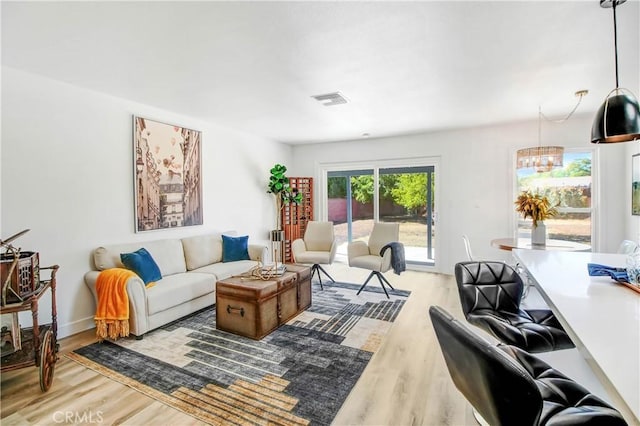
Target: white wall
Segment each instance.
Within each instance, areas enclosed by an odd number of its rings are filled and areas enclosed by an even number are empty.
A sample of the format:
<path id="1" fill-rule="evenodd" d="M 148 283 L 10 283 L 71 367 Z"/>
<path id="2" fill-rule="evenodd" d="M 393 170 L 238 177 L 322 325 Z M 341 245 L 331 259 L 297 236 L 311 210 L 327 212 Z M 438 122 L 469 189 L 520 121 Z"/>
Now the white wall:
<path id="1" fill-rule="evenodd" d="M 276 162 L 287 164 L 291 176 L 316 176 L 319 163 L 440 156 L 440 173 L 437 178 L 440 193 L 437 270 L 450 273 L 455 263 L 465 257 L 460 235 L 467 233 L 478 256 L 484 258 L 506 258 L 506 254 L 489 246 L 491 238 L 511 235 L 513 227 L 512 160 L 516 149 L 537 144 L 537 121 L 418 135 L 291 147 L 149 106 L 91 91 L 2 66 L 2 114 L 0 236 L 5 237 L 28 227 L 32 230 L 15 242 L 21 248 L 40 252 L 42 265 L 60 264 L 58 302 L 60 333 L 62 337 L 93 326 L 92 319 L 94 303 L 82 277 L 90 267 L 90 251 L 101 244 L 150 240 L 199 234 L 209 231 L 234 229 L 264 241 L 274 222 L 273 199 L 265 193 L 269 168 Z M 204 226 L 135 234 L 133 212 L 132 114 L 203 130 Z M 636 143 L 599 146 L 601 203 L 600 251 L 615 251 L 621 239 L 640 239 L 640 217 L 630 215 L 630 155 L 639 151 Z M 587 147 L 592 117 L 575 115 L 569 122 L 546 129 L 543 143 Z M 44 298 L 40 320 L 49 321 L 49 298 Z"/>
<path id="2" fill-rule="evenodd" d="M 290 147 L 149 106 L 109 96 L 13 69 L 2 67 L 1 223 L 0 235 L 5 238 L 27 227 L 32 231 L 14 242 L 24 250 L 39 251 L 42 266 L 59 263 L 58 320 L 61 337 L 92 327 L 95 303 L 83 281 L 83 274 L 90 269 L 90 251 L 100 245 L 186 236 L 233 229 L 255 241 L 261 239 L 266 244 L 268 230 L 273 229 L 275 210 L 273 198 L 266 191 L 270 168 L 275 163 L 290 163 L 291 153 Z M 134 234 L 132 119 L 134 114 L 203 131 L 202 161 L 204 225 Z M 50 298 L 41 301 L 41 321 L 50 322 Z"/>
<path id="3" fill-rule="evenodd" d="M 513 165 L 516 149 L 537 145 L 537 120 L 518 123 L 447 131 L 434 133 L 343 142 L 339 143 L 295 146 L 293 150 L 292 175 L 317 176 L 321 164 L 328 163 L 427 157 L 440 157 L 440 172 L 436 177 L 436 190 L 440 191 L 436 240 L 436 270 L 452 274 L 454 263 L 466 259 L 461 234 L 468 234 L 476 257 L 488 259 L 508 259 L 510 255 L 490 246 L 491 239 L 513 235 L 514 220 Z M 598 245 L 595 249 L 601 251 L 615 251 L 622 238 L 637 236 L 637 218 L 630 215 L 630 189 L 627 169 L 630 159 L 624 143 L 596 147 L 589 142 L 592 119 L 591 115 L 576 115 L 563 124 L 544 123 L 543 144 L 570 147 L 596 148 L 599 160 L 600 198 L 599 212 L 601 216 Z M 632 227 L 632 223 L 636 224 L 635 235 Z M 320 194 L 316 186 L 316 198 Z"/>

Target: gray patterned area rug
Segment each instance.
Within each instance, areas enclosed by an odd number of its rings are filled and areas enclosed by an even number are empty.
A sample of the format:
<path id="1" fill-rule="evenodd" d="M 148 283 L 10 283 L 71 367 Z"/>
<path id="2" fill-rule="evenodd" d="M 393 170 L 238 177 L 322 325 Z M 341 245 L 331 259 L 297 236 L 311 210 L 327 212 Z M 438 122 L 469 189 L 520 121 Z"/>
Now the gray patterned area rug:
<path id="1" fill-rule="evenodd" d="M 147 334 L 142 341 L 128 338 L 112 342 L 95 343 L 65 355 L 77 362 L 209 424 L 243 424 L 322 425 L 330 424 L 402 308 L 410 293 L 406 291 L 393 291 L 389 300 L 379 287 L 368 287 L 357 296 L 359 285 L 340 283 L 325 285 L 324 290 L 314 283 L 311 307 L 261 340 L 257 341 L 217 330 L 214 307 L 205 309 Z"/>

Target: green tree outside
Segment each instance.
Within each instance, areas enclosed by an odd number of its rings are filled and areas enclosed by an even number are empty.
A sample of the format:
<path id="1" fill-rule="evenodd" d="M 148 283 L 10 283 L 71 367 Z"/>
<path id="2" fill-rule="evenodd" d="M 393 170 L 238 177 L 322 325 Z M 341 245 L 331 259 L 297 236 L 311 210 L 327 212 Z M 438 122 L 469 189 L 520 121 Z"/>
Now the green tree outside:
<path id="1" fill-rule="evenodd" d="M 591 176 L 591 160 L 586 158 L 582 158 L 584 159 L 579 159 L 572 162 L 565 168 L 561 170 L 566 170 L 567 176 L 571 177 L 578 176 Z"/>
<path id="2" fill-rule="evenodd" d="M 415 173 L 413 174 L 403 174 L 399 175 L 395 186 L 391 191 L 392 196 L 395 203 L 406 208 L 410 214 L 416 215 L 420 213 L 419 209 L 425 208 L 426 202 L 427 173 Z"/>
<path id="3" fill-rule="evenodd" d="M 427 202 L 427 193 L 426 189 L 427 181 L 427 173 L 405 173 L 403 174 L 386 174 L 380 175 L 380 198 L 389 200 L 407 209 L 408 213 L 416 215 L 420 213 L 419 209 L 424 208 Z M 352 176 L 350 180 L 351 184 L 352 195 L 355 200 L 363 204 L 373 202 L 374 191 L 375 189 L 373 175 L 361 175 L 359 176 Z M 344 198 L 346 195 L 346 178 L 335 177 L 329 179 L 328 191 L 330 198 Z M 435 184 L 435 179 L 431 178 L 432 194 L 434 194 Z"/>
<path id="4" fill-rule="evenodd" d="M 328 198 L 346 198 L 346 177 L 328 177 Z"/>
<path id="5" fill-rule="evenodd" d="M 534 183 L 536 179 L 547 178 L 576 177 L 587 176 L 591 176 L 591 170 L 592 164 L 590 158 L 582 158 L 571 162 L 561 169 L 557 169 L 547 172 L 537 173 L 518 178 L 519 187 L 524 188 L 528 188 L 535 187 Z M 578 187 L 565 187 L 561 188 L 553 187 L 549 187 L 542 190 L 541 193 L 548 198 L 552 205 L 563 207 L 589 207 L 591 195 L 590 188 Z"/>
<path id="6" fill-rule="evenodd" d="M 351 179 L 352 195 L 355 200 L 363 204 L 369 203 L 373 202 L 374 187 L 374 183 L 373 176 L 369 175 L 362 175 L 358 176 L 352 176 Z"/>

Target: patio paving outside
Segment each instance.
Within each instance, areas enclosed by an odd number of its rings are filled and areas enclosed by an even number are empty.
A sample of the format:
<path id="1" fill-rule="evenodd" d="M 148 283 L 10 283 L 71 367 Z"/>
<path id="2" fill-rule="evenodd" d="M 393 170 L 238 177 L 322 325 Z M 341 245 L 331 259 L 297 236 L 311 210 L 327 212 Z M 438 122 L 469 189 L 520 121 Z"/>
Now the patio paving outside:
<path id="1" fill-rule="evenodd" d="M 413 220 L 401 220 L 393 220 L 400 223 L 400 241 L 405 245 L 405 257 L 407 261 L 422 262 L 420 263 L 429 262 L 427 255 L 426 238 L 427 227 L 425 223 Z M 352 222 L 352 235 L 353 241 L 367 241 L 373 227 L 374 219 L 360 219 Z M 347 240 L 347 223 L 334 224 L 334 232 L 337 243 L 338 243 L 337 254 L 342 260 L 346 261 L 348 241 Z M 432 236 L 432 244 L 435 244 L 435 238 Z"/>

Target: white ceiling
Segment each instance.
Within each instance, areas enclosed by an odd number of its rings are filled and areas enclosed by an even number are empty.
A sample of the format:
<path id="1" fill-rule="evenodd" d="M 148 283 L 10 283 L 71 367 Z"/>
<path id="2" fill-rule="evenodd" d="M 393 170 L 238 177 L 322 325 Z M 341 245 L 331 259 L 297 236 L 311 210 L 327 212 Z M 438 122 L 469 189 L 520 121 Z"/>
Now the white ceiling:
<path id="1" fill-rule="evenodd" d="M 582 88 L 590 91 L 579 112 L 594 112 L 614 85 L 612 10 L 600 8 L 598 0 L 568 1 L 285 2 L 2 2 L 2 64 L 272 139 L 292 144 L 355 139 L 366 133 L 376 137 L 536 118 L 539 104 L 546 116 L 564 116 L 575 104 L 574 92 Z M 630 0 L 618 8 L 618 20 L 621 85 L 637 91 L 640 84 L 640 9 L 638 0 Z M 351 102 L 326 108 L 310 96 L 339 91 Z"/>

